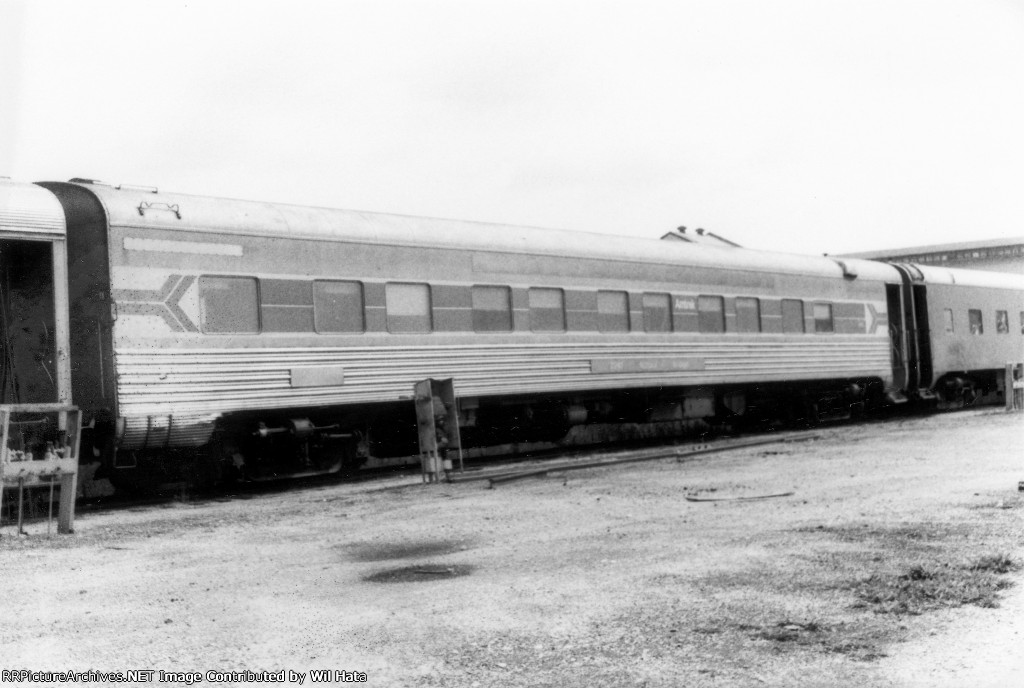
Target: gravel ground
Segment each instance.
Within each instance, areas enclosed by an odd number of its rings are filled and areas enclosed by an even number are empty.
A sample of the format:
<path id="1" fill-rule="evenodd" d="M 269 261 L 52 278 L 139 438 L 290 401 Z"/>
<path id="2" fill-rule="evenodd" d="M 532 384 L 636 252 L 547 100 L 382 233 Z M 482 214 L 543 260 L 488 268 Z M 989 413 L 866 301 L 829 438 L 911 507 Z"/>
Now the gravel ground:
<path id="1" fill-rule="evenodd" d="M 0 546 L 6 624 L 0 626 L 1 667 L 37 670 L 291 671 L 330 670 L 364 671 L 369 686 L 1001 686 L 1021 684 L 1024 601 L 1021 570 L 988 576 L 1005 588 L 972 605 L 888 613 L 865 593 L 872 582 L 897 583 L 913 564 L 953 572 L 993 554 L 1024 562 L 1024 507 L 1016 484 L 1024 478 L 1022 417 L 989 409 L 822 430 L 816 440 L 739 450 L 723 454 L 566 473 L 488 489 L 480 482 L 426 486 L 409 477 L 79 514 L 75 535 L 45 538 L 45 524 L 31 524 L 27 538 L 4 526 Z M 793 491 L 793 496 L 761 500 L 733 499 Z M 727 501 L 687 502 L 686 495 Z"/>

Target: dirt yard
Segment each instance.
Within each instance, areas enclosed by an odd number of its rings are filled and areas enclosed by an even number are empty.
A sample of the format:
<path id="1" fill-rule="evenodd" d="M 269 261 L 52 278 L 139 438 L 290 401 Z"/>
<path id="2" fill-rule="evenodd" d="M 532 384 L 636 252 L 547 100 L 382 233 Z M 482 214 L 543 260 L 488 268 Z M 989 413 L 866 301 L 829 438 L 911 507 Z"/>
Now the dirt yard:
<path id="1" fill-rule="evenodd" d="M 353 672 L 329 680 L 366 677 L 368 686 L 612 686 L 1010 686 L 1024 682 L 1024 495 L 1016 489 L 1024 474 L 1022 417 L 991 409 L 896 420 L 876 425 L 821 430 L 817 440 L 772 445 L 680 461 L 675 459 L 552 475 L 487 489 L 483 482 L 426 486 L 409 477 L 124 509 L 80 512 L 75 536 L 45 537 L 45 524 L 33 523 L 26 538 L 5 525 L 0 542 L 5 621 L 0 628 L 0 669 L 201 672 L 292 670 L 309 686 L 320 668 Z M 760 500 L 735 499 L 787 492 L 794 495 Z"/>

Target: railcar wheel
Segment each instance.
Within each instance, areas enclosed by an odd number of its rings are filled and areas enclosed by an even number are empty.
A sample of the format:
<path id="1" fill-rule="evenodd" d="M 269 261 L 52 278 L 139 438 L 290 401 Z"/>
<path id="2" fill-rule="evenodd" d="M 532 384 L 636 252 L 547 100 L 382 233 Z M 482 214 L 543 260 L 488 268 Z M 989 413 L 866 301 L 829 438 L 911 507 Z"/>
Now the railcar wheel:
<path id="1" fill-rule="evenodd" d="M 366 445 L 360 433 L 356 432 L 357 439 L 349 442 L 345 442 L 341 450 L 341 472 L 346 473 L 354 473 L 366 463 L 368 459 L 366 449 Z"/>

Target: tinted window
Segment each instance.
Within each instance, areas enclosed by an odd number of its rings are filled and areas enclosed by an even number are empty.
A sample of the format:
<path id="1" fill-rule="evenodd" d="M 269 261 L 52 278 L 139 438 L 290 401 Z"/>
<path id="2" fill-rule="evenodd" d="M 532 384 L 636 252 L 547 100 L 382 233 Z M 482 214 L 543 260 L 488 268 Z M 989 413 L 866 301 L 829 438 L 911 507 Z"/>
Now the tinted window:
<path id="1" fill-rule="evenodd" d="M 387 283 L 385 287 L 385 294 L 388 331 L 394 333 L 415 333 L 430 332 L 432 327 L 431 314 L 431 304 L 429 286 L 425 284 Z"/>
<path id="2" fill-rule="evenodd" d="M 509 287 L 485 286 L 473 286 L 472 291 L 472 317 L 474 330 L 478 332 L 499 331 L 512 331 L 512 321 L 510 291 Z"/>
<path id="3" fill-rule="evenodd" d="M 983 322 L 981 310 L 975 309 L 968 310 L 970 334 L 975 335 L 979 335 L 983 334 Z"/>
<path id="4" fill-rule="evenodd" d="M 813 306 L 813 312 L 815 324 L 815 332 L 820 333 L 829 333 L 834 332 L 834 323 L 833 318 L 832 305 L 827 303 L 815 303 Z"/>
<path id="5" fill-rule="evenodd" d="M 783 333 L 805 333 L 803 302 L 801 300 L 789 299 L 782 299 L 782 305 L 783 327 Z"/>
<path id="6" fill-rule="evenodd" d="M 761 332 L 760 311 L 760 303 L 758 298 L 738 297 L 736 300 L 736 323 L 737 331 L 742 332 Z"/>
<path id="7" fill-rule="evenodd" d="M 954 333 L 954 322 L 953 313 L 952 309 L 944 309 L 944 320 L 945 332 L 950 333 Z"/>
<path id="8" fill-rule="evenodd" d="M 528 301 L 530 328 L 534 331 L 564 331 L 566 327 L 565 322 L 564 295 L 562 289 L 542 288 L 531 288 L 528 292 Z"/>
<path id="9" fill-rule="evenodd" d="M 667 332 L 672 330 L 671 313 L 671 302 L 669 294 L 644 293 L 642 298 L 644 329 L 648 332 Z"/>
<path id="10" fill-rule="evenodd" d="M 316 331 L 326 333 L 357 332 L 365 331 L 362 283 L 339 281 L 316 281 L 314 285 L 314 310 Z"/>
<path id="11" fill-rule="evenodd" d="M 700 332 L 713 333 L 725 332 L 724 301 L 723 297 L 717 296 L 708 296 L 700 295 L 697 300 L 698 314 L 698 327 Z"/>
<path id="12" fill-rule="evenodd" d="M 599 330 L 605 332 L 629 332 L 629 325 L 628 298 L 626 292 L 612 291 L 598 291 Z"/>
<path id="13" fill-rule="evenodd" d="M 259 331 L 259 321 L 256 279 L 244 277 L 212 277 L 204 276 L 199 279 L 200 318 L 202 331 L 208 333 L 253 333 Z"/>
<path id="14" fill-rule="evenodd" d="M 996 321 L 997 333 L 1004 334 L 1009 332 L 1009 323 L 1008 312 L 1004 310 L 998 310 L 996 313 Z"/>
<path id="15" fill-rule="evenodd" d="M 313 308 L 312 283 L 307 281 L 279 280 L 260 280 L 260 305 L 262 328 L 264 332 L 313 332 Z"/>

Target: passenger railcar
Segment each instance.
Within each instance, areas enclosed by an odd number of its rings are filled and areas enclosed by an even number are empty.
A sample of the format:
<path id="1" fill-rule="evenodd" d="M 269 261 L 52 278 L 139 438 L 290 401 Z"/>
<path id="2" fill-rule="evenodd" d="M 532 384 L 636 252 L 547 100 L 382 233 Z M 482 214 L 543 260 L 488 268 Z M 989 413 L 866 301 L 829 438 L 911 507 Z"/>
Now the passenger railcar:
<path id="1" fill-rule="evenodd" d="M 1002 391 L 1004 364 L 1024 362 L 1024 293 L 1021 276 L 968 270 L 955 270 L 930 266 L 901 266 L 911 286 L 913 309 L 925 309 L 913 316 L 919 323 L 916 339 L 920 341 L 919 368 L 916 379 L 908 380 L 908 384 L 935 391 L 944 401 L 951 403 L 972 403 L 979 395 Z"/>
<path id="2" fill-rule="evenodd" d="M 964 390 L 990 384 L 984 373 L 1021 358 L 1022 332 L 1004 333 L 995 320 L 983 334 L 956 322 L 975 308 L 1024 314 L 1024 289 L 1018 277 L 985 277 L 953 271 L 519 227 L 208 198 L 77 181 L 39 184 L 60 203 L 67 229 L 71 379 L 74 401 L 90 418 L 91 441 L 109 468 L 133 468 L 170 449 L 208 446 L 229 464 L 250 469 L 286 454 L 298 469 L 416 451 L 411 402 L 413 383 L 429 377 L 454 379 L 460 401 L 458 421 L 469 444 L 485 445 L 525 439 L 563 437 L 574 428 L 614 423 L 696 425 L 715 420 L 856 408 L 938 392 L 964 399 Z M 943 330 L 946 309 L 954 311 L 954 329 Z M 46 381 L 28 365 L 25 378 Z"/>

